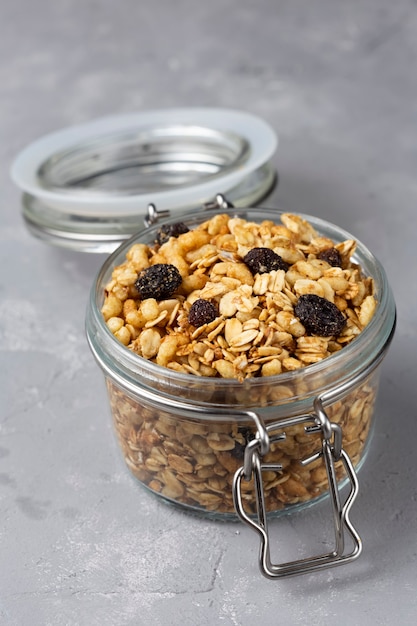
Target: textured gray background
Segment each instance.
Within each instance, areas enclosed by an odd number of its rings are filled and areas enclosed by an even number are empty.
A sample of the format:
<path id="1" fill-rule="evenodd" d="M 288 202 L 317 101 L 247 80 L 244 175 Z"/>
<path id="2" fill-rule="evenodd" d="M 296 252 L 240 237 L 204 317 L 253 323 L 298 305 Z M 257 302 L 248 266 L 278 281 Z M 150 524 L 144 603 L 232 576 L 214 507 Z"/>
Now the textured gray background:
<path id="1" fill-rule="evenodd" d="M 415 624 L 417 617 L 416 356 L 417 131 L 417 2 L 410 0 L 353 0 L 341 4 L 333 1 L 211 0 L 205 3 L 188 0 L 102 0 L 15 0 L 1 3 L 0 14 L 0 274 L 1 373 L 0 458 L 0 623 L 8 625 L 121 625 L 327 625 Z M 89 353 L 84 336 L 84 311 L 90 284 L 104 258 L 53 249 L 30 237 L 20 218 L 20 195 L 9 179 L 10 162 L 23 147 L 45 133 L 106 114 L 172 106 L 220 105 L 247 110 L 265 118 L 280 135 L 280 146 L 274 161 L 281 174 L 280 186 L 265 204 L 313 213 L 340 224 L 365 242 L 384 263 L 394 290 L 399 312 L 397 335 L 383 367 L 377 426 L 371 452 L 360 476 L 362 490 L 352 516 L 364 539 L 364 555 L 354 564 L 312 575 L 278 581 L 263 579 L 256 566 L 258 539 L 251 530 L 237 524 L 210 523 L 172 510 L 146 494 L 127 474 L 113 436 L 102 376 Z M 320 549 L 327 511 L 324 504 L 302 514 L 273 522 L 272 529 L 287 558 L 300 554 L 303 548 Z"/>

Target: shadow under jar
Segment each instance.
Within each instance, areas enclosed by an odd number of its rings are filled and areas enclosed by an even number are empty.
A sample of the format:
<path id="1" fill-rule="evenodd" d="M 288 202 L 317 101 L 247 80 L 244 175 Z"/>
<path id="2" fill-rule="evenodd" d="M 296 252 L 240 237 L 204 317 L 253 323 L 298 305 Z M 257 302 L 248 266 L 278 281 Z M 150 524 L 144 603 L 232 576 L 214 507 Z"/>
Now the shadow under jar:
<path id="1" fill-rule="evenodd" d="M 140 483 L 166 501 L 217 519 L 236 519 L 234 484 L 241 468 L 250 463 L 252 450 L 261 456 L 264 505 L 266 512 L 277 515 L 290 512 L 318 501 L 329 493 L 329 474 L 323 459 L 323 438 L 333 451 L 337 446 L 336 436 L 342 435 L 342 447 L 356 469 L 363 463 L 370 440 L 379 375 L 379 367 L 391 340 L 395 325 L 395 306 L 385 273 L 377 259 L 358 241 L 352 261 L 360 266 L 364 275 L 373 279 L 377 306 L 372 319 L 356 338 L 340 350 L 318 362 L 299 369 L 271 376 L 247 378 L 243 380 L 197 376 L 174 371 L 147 360 L 122 345 L 110 332 L 101 313 L 106 286 L 114 268 L 124 262 L 127 251 L 135 243 L 153 244 L 159 224 L 142 231 L 121 246 L 105 262 L 93 286 L 87 312 L 87 337 L 93 353 L 105 375 L 115 429 L 127 467 Z M 244 479 L 239 481 L 240 503 L 249 516 L 255 515 L 259 507 L 259 493 L 252 477 L 243 471 Z M 302 215 L 320 235 L 339 243 L 353 237 L 336 226 L 312 216 Z M 220 211 L 253 222 L 268 220 L 279 222 L 281 211 L 258 208 Z M 198 211 L 183 220 L 191 230 L 211 217 L 208 211 Z M 341 483 L 346 480 L 346 463 L 336 454 L 334 468 L 335 481 Z M 163 223 L 175 223 L 174 218 Z"/>

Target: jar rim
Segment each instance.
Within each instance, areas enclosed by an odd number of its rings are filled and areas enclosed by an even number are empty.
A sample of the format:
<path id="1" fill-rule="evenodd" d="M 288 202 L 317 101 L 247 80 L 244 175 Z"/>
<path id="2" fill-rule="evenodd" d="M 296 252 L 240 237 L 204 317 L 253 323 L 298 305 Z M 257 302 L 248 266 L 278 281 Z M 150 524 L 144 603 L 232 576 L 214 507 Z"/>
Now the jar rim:
<path id="1" fill-rule="evenodd" d="M 174 371 L 152 362 L 131 351 L 117 340 L 108 328 L 102 316 L 100 303 L 103 297 L 105 278 L 124 256 L 130 247 L 144 238 L 151 242 L 160 224 L 144 229 L 122 244 L 103 264 L 92 286 L 88 311 L 87 332 L 92 348 L 98 349 L 110 367 L 121 368 L 123 375 L 135 381 L 139 387 L 144 386 L 167 385 L 169 393 L 192 386 L 200 390 L 213 386 L 213 381 L 219 391 L 228 391 L 233 387 L 254 390 L 267 383 L 272 386 L 291 384 L 301 378 L 318 379 L 324 389 L 334 380 L 334 376 L 322 376 L 327 372 L 338 372 L 338 381 L 348 380 L 364 369 L 388 347 L 395 325 L 395 305 L 385 271 L 378 260 L 363 243 L 348 232 L 332 223 L 317 217 L 302 213 L 296 213 L 300 217 L 308 221 L 319 233 L 328 232 L 334 241 L 354 239 L 357 245 L 353 260 L 359 263 L 365 274 L 374 278 L 377 291 L 377 308 L 371 320 L 361 333 L 339 351 L 319 361 L 296 370 L 265 377 L 248 378 L 241 382 L 233 378 L 217 378 L 198 376 Z M 254 212 L 263 220 L 274 215 L 276 221 L 286 211 L 260 207 L 252 208 L 222 210 L 218 212 L 241 216 Z M 197 224 L 211 215 L 205 209 L 183 217 L 187 224 Z M 170 218 L 163 223 L 174 223 L 179 218 Z M 106 352 L 111 353 L 112 364 L 106 357 Z M 89 329 L 92 322 L 96 333 L 91 333 Z M 98 342 L 97 333 L 101 334 Z"/>

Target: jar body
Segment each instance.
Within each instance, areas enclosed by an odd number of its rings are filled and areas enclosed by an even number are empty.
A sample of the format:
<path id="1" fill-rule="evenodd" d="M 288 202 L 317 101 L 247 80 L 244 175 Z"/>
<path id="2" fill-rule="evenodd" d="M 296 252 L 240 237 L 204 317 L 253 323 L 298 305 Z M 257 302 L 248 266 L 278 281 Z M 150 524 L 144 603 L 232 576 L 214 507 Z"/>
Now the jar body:
<path id="1" fill-rule="evenodd" d="M 243 464 L 245 446 L 256 435 L 256 426 L 250 418 L 220 419 L 209 415 L 206 419 L 200 415 L 177 415 L 168 407 L 154 405 L 143 397 L 127 392 L 107 377 L 107 386 L 115 431 L 128 469 L 143 485 L 169 502 L 181 505 L 196 512 L 204 512 L 213 515 L 234 515 L 232 488 L 234 474 Z M 283 470 L 263 472 L 266 511 L 270 513 L 285 513 L 320 499 L 328 490 L 328 481 L 323 459 L 319 458 L 305 467 L 299 462 L 320 450 L 321 442 L 319 433 L 306 433 L 304 423 L 285 428 L 285 440 L 274 443 L 262 462 L 281 465 Z M 341 426 L 343 433 L 343 447 L 357 469 L 364 459 L 370 440 L 379 375 L 377 369 L 342 398 L 326 406 L 326 413 L 331 422 Z M 256 513 L 256 499 L 253 481 L 243 482 L 243 500 L 246 510 L 251 514 Z M 273 412 L 257 409 L 266 426 L 274 420 Z M 344 481 L 343 465 L 340 460 L 335 467 L 338 480 Z"/>
<path id="2" fill-rule="evenodd" d="M 358 242 L 354 260 L 374 282 L 377 308 L 373 318 L 361 333 L 345 348 L 319 362 L 291 372 L 241 381 L 182 374 L 157 365 L 133 353 L 118 342 L 107 328 L 100 311 L 103 302 L 104 288 L 114 267 L 122 263 L 127 250 L 135 243 L 154 242 L 156 228 L 150 228 L 123 245 L 106 261 L 93 287 L 87 314 L 87 336 L 94 355 L 105 374 L 115 429 L 126 464 L 133 475 L 147 488 L 167 501 L 210 516 L 234 516 L 232 485 L 235 473 L 242 465 L 248 443 L 259 434 L 250 413 L 255 412 L 266 426 L 305 415 L 306 421 L 285 427 L 285 439 L 276 440 L 262 459 L 263 465 L 280 464 L 281 468 L 262 471 L 267 512 L 273 513 L 288 512 L 315 502 L 328 493 L 326 468 L 321 458 L 310 459 L 321 449 L 322 433 L 306 429 L 317 399 L 321 399 L 329 421 L 342 428 L 342 445 L 356 468 L 363 462 L 370 439 L 379 374 L 379 366 L 392 338 L 395 324 L 395 305 L 382 267 L 366 248 Z M 339 243 L 352 237 L 337 227 L 310 216 L 303 216 L 323 236 Z M 235 209 L 229 212 L 249 220 L 278 220 L 281 212 L 258 209 Z M 242 483 L 244 505 L 250 515 L 256 512 L 256 494 L 251 479 Z M 207 220 L 207 212 L 203 211 L 189 218 L 190 227 Z M 340 461 L 336 466 L 337 480 L 344 481 L 344 472 Z M 300 463 L 310 457 L 308 464 Z"/>

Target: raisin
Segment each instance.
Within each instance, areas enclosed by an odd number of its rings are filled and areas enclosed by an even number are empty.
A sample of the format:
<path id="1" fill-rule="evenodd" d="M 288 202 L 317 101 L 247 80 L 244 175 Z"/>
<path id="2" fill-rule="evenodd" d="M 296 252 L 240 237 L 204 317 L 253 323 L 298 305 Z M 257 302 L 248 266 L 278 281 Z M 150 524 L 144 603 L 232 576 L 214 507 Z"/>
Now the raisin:
<path id="1" fill-rule="evenodd" d="M 330 265 L 334 267 L 342 267 L 342 261 L 341 256 L 339 252 L 336 248 L 329 248 L 324 250 L 319 253 L 317 258 L 326 262 Z"/>
<path id="2" fill-rule="evenodd" d="M 171 296 L 182 283 L 182 277 L 178 270 L 174 265 L 168 264 L 156 264 L 147 268 L 140 272 L 136 281 L 135 286 L 142 299 L 153 298 L 157 300 L 162 300 Z"/>
<path id="3" fill-rule="evenodd" d="M 237 441 L 235 442 L 235 446 L 231 453 L 232 456 L 239 460 L 243 460 L 245 451 L 247 445 L 254 437 L 254 435 L 250 429 L 246 428 L 239 428 L 238 431 L 243 437 L 245 441 L 244 441 L 243 445 Z"/>
<path id="4" fill-rule="evenodd" d="M 189 323 L 194 326 L 199 327 L 203 325 L 211 322 L 218 316 L 218 312 L 216 306 L 211 302 L 207 300 L 201 299 L 197 299 L 192 305 L 189 312 L 188 319 Z"/>
<path id="5" fill-rule="evenodd" d="M 286 271 L 289 269 L 289 265 L 283 260 L 281 256 L 276 253 L 271 249 L 259 247 L 250 250 L 243 259 L 243 261 L 248 267 L 253 274 L 260 273 L 258 274 L 267 273 L 274 270 L 282 270 Z"/>
<path id="6" fill-rule="evenodd" d="M 232 456 L 239 460 L 243 460 L 244 458 L 244 454 L 246 446 L 246 445 L 235 442 L 235 446 L 231 453 Z"/>
<path id="7" fill-rule="evenodd" d="M 325 298 L 312 294 L 306 294 L 300 296 L 294 310 L 296 315 L 309 333 L 325 337 L 328 336 L 337 336 L 343 329 L 346 323 L 346 319 L 337 306 Z"/>
<path id="8" fill-rule="evenodd" d="M 190 231 L 184 222 L 179 222 L 174 224 L 168 225 L 162 225 L 158 231 L 156 237 L 156 243 L 161 245 L 169 240 L 170 237 L 177 237 L 181 234 L 183 234 Z"/>

